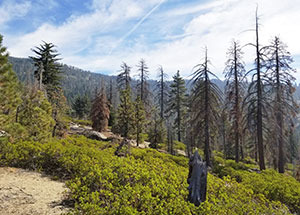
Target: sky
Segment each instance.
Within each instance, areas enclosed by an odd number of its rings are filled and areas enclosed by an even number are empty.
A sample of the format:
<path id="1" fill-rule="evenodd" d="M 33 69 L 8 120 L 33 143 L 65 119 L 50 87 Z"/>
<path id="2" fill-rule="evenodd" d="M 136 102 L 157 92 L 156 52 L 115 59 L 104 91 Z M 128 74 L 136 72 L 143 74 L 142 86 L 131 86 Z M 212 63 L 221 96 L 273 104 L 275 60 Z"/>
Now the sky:
<path id="1" fill-rule="evenodd" d="M 294 75 L 300 82 L 300 30 L 299 26 L 300 16 L 300 0 L 84 0 L 0 0 L 0 33 L 5 37 L 3 42 L 12 57 L 26 57 L 34 55 L 31 49 L 45 41 L 55 44 L 63 63 L 94 72 L 115 75 L 119 72 L 121 63 L 125 62 L 132 67 L 133 77 L 137 72 L 136 66 L 141 58 L 145 59 L 149 69 L 150 78 L 157 78 L 159 65 L 171 78 L 178 69 L 184 78 L 189 78 L 193 71 L 194 66 L 203 62 L 205 46 L 208 50 L 208 56 L 211 62 L 210 69 L 222 80 L 227 51 L 234 39 L 239 41 L 244 50 L 244 60 L 249 70 L 253 65 L 255 51 L 253 47 L 244 45 L 255 42 L 255 12 L 257 5 L 260 25 L 260 40 L 262 45 L 268 45 L 274 36 L 279 36 L 287 46 L 295 61 L 292 66 L 298 70 Z"/>

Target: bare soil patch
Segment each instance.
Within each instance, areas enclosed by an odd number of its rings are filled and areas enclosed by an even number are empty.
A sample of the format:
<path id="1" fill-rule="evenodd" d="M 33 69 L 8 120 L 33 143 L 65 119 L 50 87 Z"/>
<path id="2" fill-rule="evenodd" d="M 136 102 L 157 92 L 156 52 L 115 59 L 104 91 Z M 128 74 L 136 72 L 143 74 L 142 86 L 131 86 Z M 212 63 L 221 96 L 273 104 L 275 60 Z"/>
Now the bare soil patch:
<path id="1" fill-rule="evenodd" d="M 67 194 L 68 190 L 63 182 L 55 181 L 51 179 L 51 178 L 40 173 L 15 168 L 5 167 L 0 167 L 0 214 L 10 215 L 14 215 L 18 214 L 23 215 L 55 215 L 65 213 L 69 211 L 70 209 L 62 205 Z"/>

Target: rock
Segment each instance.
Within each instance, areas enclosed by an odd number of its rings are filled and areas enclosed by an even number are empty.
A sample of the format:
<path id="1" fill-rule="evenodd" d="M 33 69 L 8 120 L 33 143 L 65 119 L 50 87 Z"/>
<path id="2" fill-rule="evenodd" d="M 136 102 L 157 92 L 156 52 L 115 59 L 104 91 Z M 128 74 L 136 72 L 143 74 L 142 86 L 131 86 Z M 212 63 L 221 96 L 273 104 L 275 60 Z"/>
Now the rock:
<path id="1" fill-rule="evenodd" d="M 75 134 L 82 134 L 85 130 L 85 129 L 81 127 L 77 124 L 73 123 L 70 123 L 70 133 Z"/>
<path id="2" fill-rule="evenodd" d="M 109 139 L 103 134 L 99 132 L 91 130 L 85 130 L 83 133 L 83 135 L 87 137 L 88 138 L 96 140 L 105 141 Z"/>
<path id="3" fill-rule="evenodd" d="M 0 130 L 0 137 L 6 137 L 10 136 L 6 131 Z"/>
<path id="4" fill-rule="evenodd" d="M 186 152 L 182 150 L 178 150 L 180 149 L 176 150 L 178 155 L 180 155 L 187 156 Z"/>
<path id="5" fill-rule="evenodd" d="M 256 168 L 251 168 L 253 169 L 248 169 L 249 172 L 261 173 L 261 171 L 260 170 Z"/>

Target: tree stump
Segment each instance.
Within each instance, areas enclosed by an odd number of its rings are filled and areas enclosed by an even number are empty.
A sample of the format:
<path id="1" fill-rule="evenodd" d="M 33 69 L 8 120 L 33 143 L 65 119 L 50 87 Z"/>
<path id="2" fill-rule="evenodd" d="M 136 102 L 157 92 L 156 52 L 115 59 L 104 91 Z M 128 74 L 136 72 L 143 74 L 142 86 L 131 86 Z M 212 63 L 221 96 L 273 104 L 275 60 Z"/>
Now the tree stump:
<path id="1" fill-rule="evenodd" d="M 200 156 L 197 150 L 196 150 L 194 154 L 190 159 L 189 164 L 189 173 L 187 181 L 189 185 L 188 187 L 189 193 L 188 200 L 196 206 L 199 206 L 202 201 L 203 203 L 206 199 L 207 183 L 207 169 L 206 162 L 203 161 Z"/>

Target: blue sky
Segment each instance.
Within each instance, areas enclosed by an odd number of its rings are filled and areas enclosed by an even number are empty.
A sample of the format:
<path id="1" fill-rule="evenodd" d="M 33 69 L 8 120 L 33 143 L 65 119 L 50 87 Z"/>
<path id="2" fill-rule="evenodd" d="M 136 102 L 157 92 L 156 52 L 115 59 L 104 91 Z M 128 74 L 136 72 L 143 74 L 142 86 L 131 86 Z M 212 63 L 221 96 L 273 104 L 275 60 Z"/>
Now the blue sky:
<path id="1" fill-rule="evenodd" d="M 190 75 L 194 66 L 202 61 L 205 47 L 207 45 L 209 57 L 212 63 L 211 70 L 221 78 L 226 58 L 226 53 L 232 39 L 238 39 L 242 45 L 254 41 L 254 31 L 245 31 L 254 28 L 256 3 L 259 5 L 261 43 L 264 45 L 268 44 L 271 38 L 277 35 L 286 43 L 295 60 L 294 67 L 300 70 L 300 44 L 300 30 L 298 23 L 300 19 L 300 2 L 292 0 L 177 0 L 48 0 L 0 0 L 0 32 L 4 37 L 4 44 L 8 49 L 11 56 L 26 57 L 32 55 L 32 48 L 39 45 L 42 40 L 54 43 L 62 58 L 61 62 L 94 72 L 113 74 L 117 73 L 123 60 L 131 66 L 133 75 L 136 71 L 136 66 L 141 58 L 145 59 L 149 67 L 151 78 L 155 78 L 157 74 L 157 68 L 161 64 L 170 77 L 179 69 L 185 78 Z M 245 47 L 244 61 L 250 66 L 254 58 L 254 50 L 250 47 Z M 297 72 L 295 76 L 300 80 L 300 76 Z"/>

